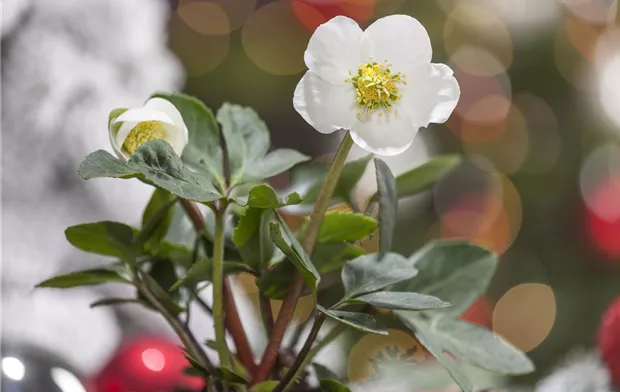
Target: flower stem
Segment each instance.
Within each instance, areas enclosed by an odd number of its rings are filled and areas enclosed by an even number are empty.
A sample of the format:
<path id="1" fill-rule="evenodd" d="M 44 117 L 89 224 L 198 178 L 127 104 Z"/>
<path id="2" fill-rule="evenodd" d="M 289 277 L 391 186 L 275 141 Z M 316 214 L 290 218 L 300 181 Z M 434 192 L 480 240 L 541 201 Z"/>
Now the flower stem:
<path id="1" fill-rule="evenodd" d="M 347 327 L 343 324 L 339 324 L 330 331 L 329 334 L 313 347 L 312 345 L 318 334 L 322 325 L 326 318 L 323 314 L 319 314 L 315 319 L 313 326 L 305 342 L 294 363 L 277 386 L 272 392 L 281 392 L 285 391 L 290 387 L 292 383 L 318 353 L 322 349 L 328 344 L 338 337 Z"/>
<path id="2" fill-rule="evenodd" d="M 246 334 L 240 323 L 236 323 L 235 320 L 239 320 L 239 316 L 232 292 L 228 281 L 224 278 L 224 292 L 225 322 L 228 330 L 233 338 L 237 352 L 237 356 L 239 360 L 244 366 L 248 372 L 253 372 L 256 366 L 254 362 L 253 354 L 250 347 Z M 203 215 L 194 202 L 182 198 L 180 202 L 193 224 L 196 231 L 200 236 L 205 228 L 205 223 Z"/>
<path id="3" fill-rule="evenodd" d="M 307 254 L 311 255 L 326 211 L 337 185 L 347 157 L 353 145 L 353 141 L 348 131 L 340 145 L 325 179 L 311 215 L 302 244 Z M 294 311 L 304 286 L 304 278 L 297 270 L 294 275 L 271 333 L 268 344 L 263 355 L 261 362 L 251 382 L 255 384 L 266 380 L 277 359 L 283 336 L 293 316 Z"/>
<path id="4" fill-rule="evenodd" d="M 212 282 L 213 284 L 213 314 L 215 333 L 215 339 L 216 347 L 220 361 L 220 365 L 228 368 L 230 367 L 229 354 L 226 342 L 226 331 L 224 321 L 224 304 L 223 300 L 224 288 L 223 260 L 224 256 L 224 215 L 226 204 L 215 210 L 215 234 L 213 244 Z"/>

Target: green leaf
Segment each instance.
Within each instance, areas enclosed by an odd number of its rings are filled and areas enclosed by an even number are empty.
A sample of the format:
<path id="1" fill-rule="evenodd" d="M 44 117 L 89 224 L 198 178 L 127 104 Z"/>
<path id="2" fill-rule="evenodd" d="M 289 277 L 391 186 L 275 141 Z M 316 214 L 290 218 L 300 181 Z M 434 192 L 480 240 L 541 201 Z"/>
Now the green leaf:
<path id="1" fill-rule="evenodd" d="M 376 292 L 363 295 L 346 302 L 353 303 L 366 303 L 375 307 L 380 308 L 398 310 L 408 310 L 415 311 L 444 308 L 451 305 L 443 301 L 438 298 L 417 293 L 401 292 L 389 292 Z"/>
<path id="2" fill-rule="evenodd" d="M 318 244 L 316 245 L 312 255 L 312 259 L 318 272 L 322 275 L 338 270 L 348 261 L 356 258 L 365 254 L 364 250 L 361 248 L 352 244 L 344 242 L 337 243 L 330 243 Z"/>
<path id="3" fill-rule="evenodd" d="M 380 261 L 377 254 L 372 254 L 359 257 L 345 264 L 342 270 L 342 279 L 345 291 L 345 299 L 349 299 L 364 294 L 380 290 L 386 287 L 411 278 L 415 276 L 418 272 L 412 265 L 412 263 L 399 254 L 393 253 L 388 253 Z"/>
<path id="4" fill-rule="evenodd" d="M 156 188 L 147 206 L 144 211 L 142 219 L 142 230 L 139 242 L 155 244 L 159 243 L 166 235 L 169 229 L 174 213 L 174 204 L 176 197 L 169 192 L 160 188 Z"/>
<path id="5" fill-rule="evenodd" d="M 420 293 L 437 297 L 452 304 L 452 307 L 439 311 L 428 313 L 432 317 L 457 317 L 470 307 L 473 302 L 484 293 L 495 271 L 498 261 L 496 256 L 491 252 L 476 245 L 461 241 L 436 241 L 430 243 L 412 255 L 409 259 L 419 271 L 418 275 L 412 280 L 396 285 L 394 290 Z"/>
<path id="6" fill-rule="evenodd" d="M 200 258 L 188 269 L 184 277 L 174 283 L 170 288 L 171 291 L 177 290 L 183 286 L 194 286 L 203 281 L 211 281 L 212 273 L 212 260 L 205 258 Z M 256 273 L 249 267 L 243 263 L 224 261 L 224 274 L 229 275 L 241 273 L 245 272 L 253 274 Z"/>
<path id="7" fill-rule="evenodd" d="M 444 350 L 448 352 L 458 359 L 465 361 L 481 368 L 507 375 L 518 375 L 530 373 L 534 370 L 534 366 L 527 356 L 492 332 L 487 329 L 459 320 L 447 320 L 433 324 L 431 330 L 437 340 L 439 339 Z"/>
<path id="8" fill-rule="evenodd" d="M 316 373 L 317 377 L 319 380 L 326 379 L 339 380 L 339 377 L 333 372 L 328 368 L 318 363 L 313 363 L 312 366 L 313 366 Z"/>
<path id="9" fill-rule="evenodd" d="M 193 173 L 182 163 L 181 159 L 177 156 L 168 143 L 162 140 L 154 140 L 142 144 L 131 157 L 128 163 L 129 167 L 139 172 L 148 180 L 157 186 L 167 190 L 173 194 L 183 198 L 200 202 L 211 202 L 225 197 L 219 193 L 209 178 L 202 176 L 197 173 Z"/>
<path id="10" fill-rule="evenodd" d="M 121 223 L 108 221 L 89 223 L 69 227 L 65 231 L 66 238 L 73 246 L 84 251 L 118 258 L 126 262 L 133 263 L 135 259 L 140 253 L 140 249 L 134 245 L 134 232 L 131 227 Z"/>
<path id="11" fill-rule="evenodd" d="M 98 150 L 87 155 L 78 168 L 78 173 L 83 179 L 102 178 L 121 178 L 126 179 L 135 177 L 139 175 L 138 171 L 131 168 L 124 162 L 120 160 L 108 152 L 103 150 Z"/>
<path id="12" fill-rule="evenodd" d="M 36 285 L 36 287 L 57 288 L 72 288 L 76 287 L 98 285 L 106 283 L 117 283 L 130 284 L 132 283 L 116 272 L 104 268 L 100 268 L 68 273 L 70 274 L 61 275 L 48 279 Z"/>
<path id="13" fill-rule="evenodd" d="M 268 152 L 270 145 L 270 137 L 269 132 L 265 124 L 253 109 L 236 105 L 224 103 L 217 113 L 217 120 L 222 126 L 222 132 L 226 141 L 228 153 L 230 177 L 230 182 L 231 186 L 235 185 L 252 166 L 258 161 Z"/>
<path id="14" fill-rule="evenodd" d="M 269 153 L 247 169 L 247 171 L 243 177 L 243 181 L 251 181 L 267 179 L 284 172 L 301 163 L 310 160 L 311 158 L 295 150 L 289 149 L 278 149 Z"/>
<path id="15" fill-rule="evenodd" d="M 167 290 L 171 290 L 171 286 L 170 282 L 176 280 L 176 274 L 171 277 L 162 277 L 161 274 L 165 274 L 165 268 L 160 266 L 160 269 L 155 271 L 155 276 L 158 280 L 156 280 L 152 274 L 153 272 L 150 273 L 140 272 L 140 276 L 150 291 L 165 308 L 175 316 L 186 310 L 179 305 Z M 138 293 L 138 300 L 146 300 L 141 293 Z M 168 289 L 164 289 L 158 281 L 159 279 Z"/>
<path id="16" fill-rule="evenodd" d="M 398 201 L 396 190 L 396 185 L 394 177 L 388 165 L 382 160 L 375 158 L 375 163 L 379 200 L 380 211 L 379 220 L 379 251 L 381 255 L 391 251 L 394 232 L 396 224 Z"/>
<path id="17" fill-rule="evenodd" d="M 104 306 L 109 306 L 129 304 L 137 304 L 149 308 L 153 308 L 147 302 L 139 299 L 131 298 L 105 298 L 96 301 L 90 304 L 90 308 L 94 308 Z"/>
<path id="18" fill-rule="evenodd" d="M 398 175 L 395 180 L 396 181 L 397 195 L 399 198 L 409 196 L 424 191 L 433 185 L 442 177 L 452 170 L 461 163 L 461 157 L 457 155 L 444 155 L 435 157 L 418 167 Z"/>
<path id="19" fill-rule="evenodd" d="M 320 382 L 321 390 L 327 392 L 351 392 L 351 390 L 342 383 L 339 381 L 332 379 L 321 379 Z"/>
<path id="20" fill-rule="evenodd" d="M 219 127 L 211 110 L 204 105 L 203 102 L 193 97 L 179 93 L 164 93 L 158 92 L 152 96 L 166 99 L 172 103 L 180 112 L 186 126 L 187 126 L 189 139 L 188 144 L 182 154 L 182 159 L 193 163 L 205 166 L 209 172 L 211 172 L 218 181 L 223 183 L 223 173 L 222 158 L 223 156 L 221 148 Z"/>
<path id="21" fill-rule="evenodd" d="M 354 189 L 366 170 L 369 162 L 374 155 L 370 154 L 369 155 L 347 163 L 343 168 L 337 187 L 336 192 L 346 200 L 349 201 Z"/>
<path id="22" fill-rule="evenodd" d="M 440 341 L 436 339 L 429 326 L 424 321 L 420 320 L 416 317 L 411 317 L 409 312 L 397 311 L 395 313 L 405 326 L 410 329 L 419 342 L 429 351 L 448 372 L 450 375 L 459 386 L 463 392 L 473 392 L 473 386 L 461 368 L 449 357 L 445 353 Z"/>
<path id="23" fill-rule="evenodd" d="M 242 200 L 238 200 L 238 204 L 244 206 L 246 205 L 252 207 L 266 209 L 274 209 L 283 207 L 288 205 L 299 204 L 302 200 L 299 194 L 295 192 L 290 194 L 284 199 L 280 198 L 277 192 L 270 186 L 265 184 L 261 184 L 253 187 L 250 191 L 248 199 L 245 205 Z"/>
<path id="24" fill-rule="evenodd" d="M 286 255 L 287 259 L 293 263 L 301 273 L 312 292 L 316 297 L 316 288 L 320 280 L 320 276 L 306 252 L 281 217 L 277 215 L 280 224 L 274 223 L 270 223 L 270 236 L 275 245 Z"/>
<path id="25" fill-rule="evenodd" d="M 108 120 L 108 128 L 112 122 L 122 114 L 128 110 L 127 108 L 116 108 L 118 109 L 114 109 L 109 113 Z"/>
<path id="26" fill-rule="evenodd" d="M 272 380 L 268 380 L 255 385 L 250 389 L 250 392 L 271 392 L 276 388 L 279 383 L 279 381 Z"/>
<path id="27" fill-rule="evenodd" d="M 280 300 L 284 298 L 287 292 L 291 282 L 291 277 L 295 272 L 296 268 L 295 265 L 285 260 L 279 262 L 268 269 L 260 278 L 257 283 L 260 292 L 268 298 Z"/>
<path id="28" fill-rule="evenodd" d="M 349 326 L 360 331 L 370 333 L 387 336 L 389 334 L 386 328 L 379 324 L 378 320 L 373 316 L 368 314 L 355 312 L 328 310 L 317 304 L 317 309 L 328 317 L 334 320 Z"/>
<path id="29" fill-rule="evenodd" d="M 269 236 L 269 223 L 273 218 L 273 211 L 258 208 L 250 207 L 246 209 L 245 213 L 240 219 L 238 224 L 233 233 L 233 240 L 245 263 L 255 268 L 263 266 L 267 266 L 274 253 L 275 247 Z"/>
<path id="30" fill-rule="evenodd" d="M 357 213 L 342 211 L 332 211 L 325 214 L 323 223 L 318 236 L 318 243 L 345 241 L 356 241 L 367 237 L 375 231 L 377 227 L 377 221 L 371 217 L 365 215 L 361 213 Z"/>
<path id="31" fill-rule="evenodd" d="M 247 380 L 242 376 L 234 371 L 226 367 L 223 366 L 218 368 L 218 377 L 223 380 L 231 383 L 238 384 L 248 384 L 248 380 Z"/>

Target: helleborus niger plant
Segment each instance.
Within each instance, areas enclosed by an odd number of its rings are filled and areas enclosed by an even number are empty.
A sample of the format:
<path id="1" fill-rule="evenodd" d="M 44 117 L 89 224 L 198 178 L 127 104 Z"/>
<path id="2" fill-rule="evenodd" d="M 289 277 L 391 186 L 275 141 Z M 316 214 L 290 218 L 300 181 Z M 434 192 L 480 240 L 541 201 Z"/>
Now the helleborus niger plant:
<path id="1" fill-rule="evenodd" d="M 346 163 L 354 141 L 371 152 L 393 154 L 408 148 L 418 128 L 447 120 L 460 94 L 449 67 L 430 63 L 431 49 L 427 31 L 413 18 L 399 15 L 380 19 L 363 32 L 353 21 L 339 16 L 319 27 L 310 41 L 305 57 L 309 69 L 295 92 L 294 106 L 318 131 L 328 133 L 344 128 L 345 136 L 330 166 L 307 163 L 311 158 L 291 149 L 271 149 L 268 127 L 252 109 L 225 103 L 215 114 L 196 98 L 176 93 L 156 93 L 140 108 L 111 110 L 107 129 L 115 156 L 102 149 L 88 155 L 77 170 L 85 180 L 103 177 L 139 180 L 154 187 L 140 224 L 106 221 L 70 226 L 65 233 L 68 241 L 76 248 L 111 259 L 100 266 L 50 278 L 37 287 L 64 288 L 112 283 L 134 287 L 134 297 L 104 298 L 91 306 L 140 305 L 160 314 L 178 335 L 188 360 L 187 373 L 205 380 L 204 391 L 280 392 L 285 391 L 348 391 L 347 380 L 321 370 L 315 378 L 308 371 L 316 354 L 340 335 L 389 334 L 387 326 L 411 333 L 448 372 L 462 391 L 474 390 L 462 363 L 504 374 L 524 374 L 534 369 L 527 357 L 486 329 L 458 319 L 485 290 L 497 266 L 497 257 L 486 249 L 461 241 L 434 241 L 412 254 L 397 254 L 392 247 L 399 198 L 422 192 L 459 163 L 459 156 L 440 156 L 395 178 L 384 161 L 374 158 L 378 191 L 362 212 L 356 203 L 347 203 L 345 210 L 327 210 L 337 200 L 349 200 L 373 156 Z M 231 287 L 234 276 L 241 273 L 255 276 L 265 336 L 249 335 L 241 323 Z M 215 342 L 198 342 L 187 323 L 192 302 L 197 301 L 214 318 Z M 307 325 L 291 326 L 292 314 L 302 293 L 312 295 L 316 308 Z M 303 203 L 314 210 L 300 227 L 290 228 L 282 207 Z M 301 177 L 300 193 L 282 194 L 268 184 L 268 178 L 289 171 L 295 189 Z M 195 233 L 178 243 L 178 222 L 191 221 Z M 370 236 L 379 236 L 379 252 L 367 253 L 359 244 Z M 198 300 L 198 293 L 206 287 L 214 292 L 211 305 Z M 262 353 L 251 350 L 250 339 L 268 342 Z M 275 321 L 270 304 L 273 299 L 284 300 Z M 411 363 L 406 375 L 416 378 L 417 364 Z M 283 344 L 283 335 L 293 327 L 292 340 Z M 216 359 L 207 356 L 207 345 L 217 351 Z M 235 345 L 230 348 L 225 335 L 230 335 Z M 305 335 L 301 350 L 297 343 Z"/>

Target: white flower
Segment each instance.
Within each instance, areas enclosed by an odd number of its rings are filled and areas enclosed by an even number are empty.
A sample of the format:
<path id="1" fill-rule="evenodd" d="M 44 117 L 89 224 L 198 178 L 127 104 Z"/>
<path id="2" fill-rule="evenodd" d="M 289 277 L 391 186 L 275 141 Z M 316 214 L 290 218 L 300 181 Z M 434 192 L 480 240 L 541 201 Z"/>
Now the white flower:
<path id="1" fill-rule="evenodd" d="M 432 50 L 430 40 L 425 28 L 414 18 L 404 15 L 394 15 L 378 19 L 364 31 L 350 18 L 339 16 L 318 27 L 309 41 L 304 60 L 309 70 L 299 82 L 294 95 L 294 107 L 306 121 L 321 133 L 331 133 L 339 129 L 350 130 L 353 140 L 365 150 L 382 155 L 396 155 L 406 150 L 411 144 L 419 128 L 426 127 L 431 123 L 442 123 L 446 121 L 456 106 L 460 95 L 460 89 L 451 69 L 445 64 L 431 64 Z"/>
<path id="2" fill-rule="evenodd" d="M 114 151 L 119 158 L 126 161 L 137 150 L 140 145 L 152 140 L 160 139 L 169 143 L 176 154 L 180 156 L 188 142 L 188 130 L 178 109 L 168 100 L 161 98 L 152 98 L 146 102 L 142 108 L 133 108 L 126 111 L 111 122 L 109 128 L 110 141 Z"/>

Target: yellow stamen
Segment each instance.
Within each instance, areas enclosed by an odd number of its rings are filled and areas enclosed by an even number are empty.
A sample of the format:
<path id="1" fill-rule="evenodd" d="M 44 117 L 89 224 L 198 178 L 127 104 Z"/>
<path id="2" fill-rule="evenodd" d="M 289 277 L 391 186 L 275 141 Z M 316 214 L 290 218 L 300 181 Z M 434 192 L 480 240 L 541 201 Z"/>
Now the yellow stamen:
<path id="1" fill-rule="evenodd" d="M 366 115 L 377 109 L 384 110 L 388 116 L 393 103 L 402 98 L 399 92 L 398 84 L 402 84 L 406 85 L 405 78 L 402 73 L 393 73 L 390 69 L 390 64 L 372 62 L 370 63 L 363 63 L 359 65 L 357 76 L 349 78 L 345 81 L 352 83 L 356 90 L 356 101 L 360 108 L 358 112 L 359 117 Z"/>
<path id="2" fill-rule="evenodd" d="M 155 121 L 145 121 L 137 124 L 129 133 L 123 144 L 123 148 L 130 154 L 134 154 L 139 147 L 146 142 L 158 139 L 163 139 L 165 127 L 161 122 Z"/>

